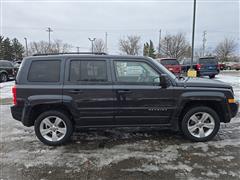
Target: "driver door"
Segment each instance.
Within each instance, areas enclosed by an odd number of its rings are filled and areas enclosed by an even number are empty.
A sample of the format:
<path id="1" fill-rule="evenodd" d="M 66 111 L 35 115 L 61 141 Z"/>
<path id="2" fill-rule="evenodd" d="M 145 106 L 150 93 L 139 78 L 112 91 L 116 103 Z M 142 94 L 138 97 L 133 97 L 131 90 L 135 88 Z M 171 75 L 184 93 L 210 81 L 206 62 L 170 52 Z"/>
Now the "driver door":
<path id="1" fill-rule="evenodd" d="M 141 125 L 168 124 L 170 119 L 171 114 L 173 113 L 174 101 L 172 94 L 172 90 L 167 88 L 163 88 L 159 85 L 159 81 L 160 74 L 156 68 L 150 63 L 143 59 L 142 61 L 138 60 L 114 60 L 112 66 L 114 70 L 113 74 L 115 74 L 115 83 L 113 86 L 114 93 L 116 98 L 115 106 L 117 110 L 117 114 L 115 114 L 116 123 L 119 125 Z"/>

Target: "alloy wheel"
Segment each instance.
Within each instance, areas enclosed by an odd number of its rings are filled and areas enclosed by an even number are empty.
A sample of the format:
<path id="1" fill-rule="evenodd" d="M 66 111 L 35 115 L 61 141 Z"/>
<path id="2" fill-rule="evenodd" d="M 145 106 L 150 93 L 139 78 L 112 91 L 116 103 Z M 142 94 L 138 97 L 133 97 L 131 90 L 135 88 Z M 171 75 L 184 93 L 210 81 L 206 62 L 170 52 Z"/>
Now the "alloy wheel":
<path id="1" fill-rule="evenodd" d="M 63 139 L 67 132 L 67 127 L 64 121 L 60 118 L 56 116 L 49 116 L 42 120 L 40 124 L 40 132 L 43 138 L 44 138 L 49 141 L 54 142 L 61 141 L 59 140 Z"/>
<path id="2" fill-rule="evenodd" d="M 195 137 L 198 138 L 204 138 L 210 136 L 213 131 L 215 127 L 215 123 L 214 119 L 209 113 L 205 112 L 198 112 L 194 114 L 189 118 L 189 119 L 187 123 L 187 128 L 190 134 Z"/>

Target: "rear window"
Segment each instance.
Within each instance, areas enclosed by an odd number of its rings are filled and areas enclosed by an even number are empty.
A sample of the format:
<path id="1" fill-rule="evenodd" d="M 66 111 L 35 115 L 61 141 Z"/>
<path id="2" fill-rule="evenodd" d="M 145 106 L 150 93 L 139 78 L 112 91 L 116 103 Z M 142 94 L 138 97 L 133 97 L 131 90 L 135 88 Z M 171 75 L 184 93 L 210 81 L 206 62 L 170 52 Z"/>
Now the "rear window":
<path id="1" fill-rule="evenodd" d="M 34 61 L 31 63 L 30 70 L 28 76 L 28 81 L 35 82 L 59 82 L 60 78 L 60 60 L 52 60 L 46 61 L 48 60 L 37 60 L 39 61 Z"/>
<path id="2" fill-rule="evenodd" d="M 186 65 L 190 65 L 191 63 L 191 59 L 187 59 L 183 60 L 183 63 L 181 64 Z M 193 64 L 196 64 L 197 62 L 197 60 L 195 59 L 193 59 Z"/>
<path id="3" fill-rule="evenodd" d="M 199 61 L 200 64 L 217 64 L 218 63 L 216 59 L 214 58 L 200 58 Z"/>
<path id="4" fill-rule="evenodd" d="M 13 64 L 11 62 L 3 61 L 1 62 L 0 60 L 0 66 L 3 67 L 13 67 Z"/>
<path id="5" fill-rule="evenodd" d="M 70 76 L 69 80 L 72 81 L 97 81 L 101 82 L 103 81 L 107 81 L 107 74 L 106 61 L 99 60 L 95 61 L 79 60 L 72 60 L 70 64 Z"/>
<path id="6" fill-rule="evenodd" d="M 160 61 L 162 63 L 160 64 L 167 65 L 179 65 L 179 62 L 175 59 L 168 59 L 164 60 L 164 59 Z"/>

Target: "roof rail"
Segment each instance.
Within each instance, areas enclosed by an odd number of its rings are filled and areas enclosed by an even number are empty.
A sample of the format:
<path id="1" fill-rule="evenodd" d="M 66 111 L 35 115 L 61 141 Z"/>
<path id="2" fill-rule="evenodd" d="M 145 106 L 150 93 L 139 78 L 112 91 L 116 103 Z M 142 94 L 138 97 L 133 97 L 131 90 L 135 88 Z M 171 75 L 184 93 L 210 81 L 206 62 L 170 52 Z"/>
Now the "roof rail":
<path id="1" fill-rule="evenodd" d="M 92 55 L 90 54 L 95 55 L 109 55 L 107 53 L 101 52 L 67 52 L 65 53 L 44 53 L 40 54 L 42 53 L 33 54 L 33 56 L 40 56 L 55 55 L 64 55 L 67 54 L 65 55 L 70 54 L 68 55 L 75 54 L 87 54 Z"/>

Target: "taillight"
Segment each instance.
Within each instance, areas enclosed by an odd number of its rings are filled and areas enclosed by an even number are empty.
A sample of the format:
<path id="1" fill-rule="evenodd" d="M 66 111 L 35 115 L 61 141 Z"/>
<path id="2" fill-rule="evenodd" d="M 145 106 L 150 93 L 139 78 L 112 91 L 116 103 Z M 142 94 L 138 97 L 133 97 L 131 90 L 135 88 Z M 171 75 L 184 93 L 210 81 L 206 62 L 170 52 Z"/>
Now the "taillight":
<path id="1" fill-rule="evenodd" d="M 13 100 L 13 104 L 16 105 L 17 103 L 17 97 L 16 92 L 17 94 L 16 90 L 17 92 L 15 84 L 12 88 Z"/>
<path id="2" fill-rule="evenodd" d="M 201 69 L 201 64 L 196 64 L 196 69 L 199 70 Z"/>

